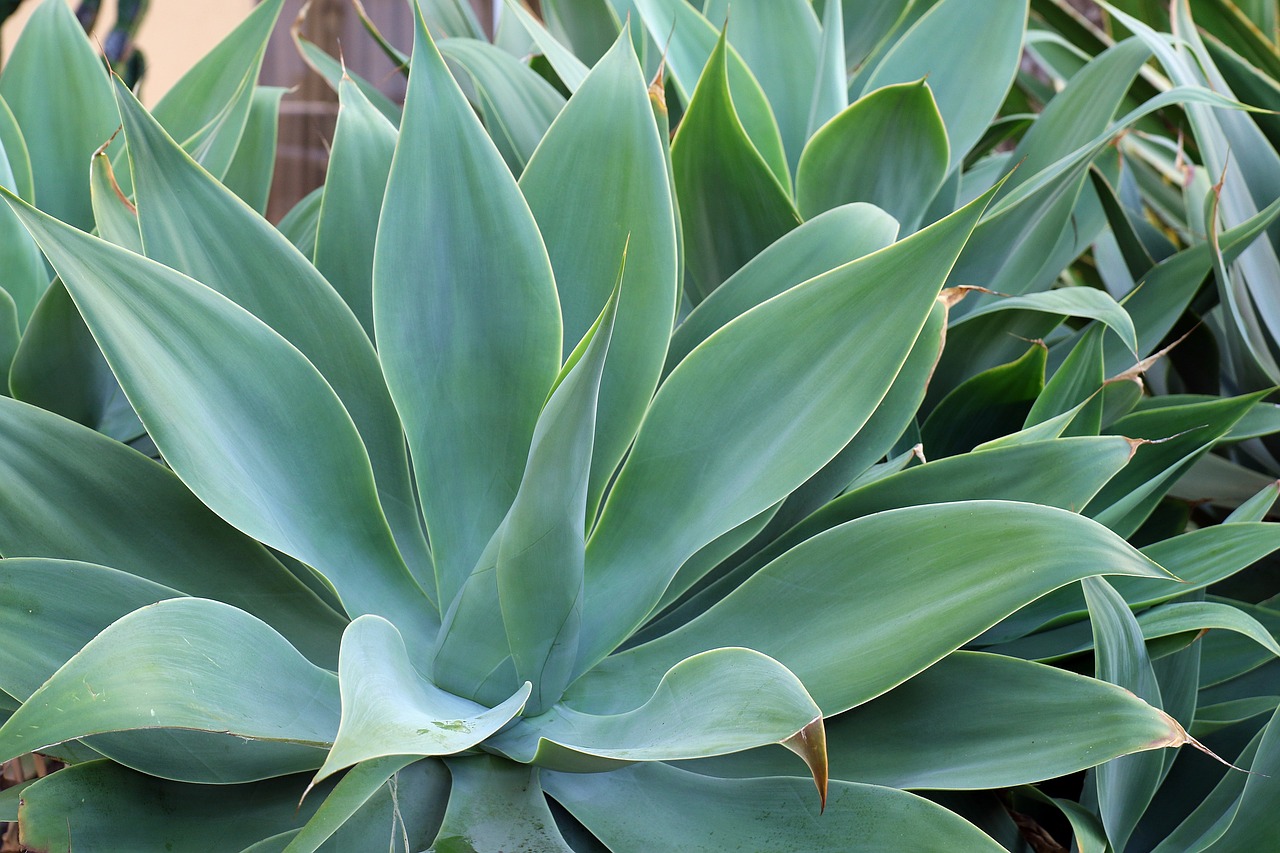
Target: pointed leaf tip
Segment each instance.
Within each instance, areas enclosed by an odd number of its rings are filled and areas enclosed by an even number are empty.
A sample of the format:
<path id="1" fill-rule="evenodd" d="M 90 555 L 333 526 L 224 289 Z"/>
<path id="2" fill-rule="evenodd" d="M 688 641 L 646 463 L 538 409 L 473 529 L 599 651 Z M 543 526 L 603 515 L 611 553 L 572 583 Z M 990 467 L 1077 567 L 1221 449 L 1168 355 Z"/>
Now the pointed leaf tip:
<path id="1" fill-rule="evenodd" d="M 820 813 L 825 811 L 829 778 L 829 768 L 824 720 L 821 715 L 782 743 L 784 747 L 801 757 L 809 768 L 820 795 Z"/>

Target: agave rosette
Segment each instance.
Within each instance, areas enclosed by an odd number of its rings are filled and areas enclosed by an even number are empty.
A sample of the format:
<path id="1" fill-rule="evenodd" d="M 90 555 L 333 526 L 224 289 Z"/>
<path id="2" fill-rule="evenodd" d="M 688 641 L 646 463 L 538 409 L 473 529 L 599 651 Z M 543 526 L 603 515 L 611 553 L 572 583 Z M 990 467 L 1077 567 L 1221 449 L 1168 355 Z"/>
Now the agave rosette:
<path id="1" fill-rule="evenodd" d="M 905 789 L 981 789 L 1021 785 L 1132 755 L 1187 742 L 1185 729 L 1119 665 L 1100 663 L 1099 681 L 1008 654 L 957 650 L 969 643 L 1007 653 L 1085 610 L 1094 613 L 1100 662 L 1141 629 L 1126 606 L 1161 603 L 1185 591 L 1159 564 L 1202 586 L 1275 549 L 1275 533 L 1255 515 L 1228 548 L 1205 537 L 1148 556 L 1123 541 L 1159 502 L 1165 471 L 1202 455 L 1257 403 L 1253 397 L 1106 423 L 1079 381 L 1101 364 L 1104 334 L 1139 349 L 1130 316 L 1110 299 L 1032 295 L 995 312 L 1094 318 L 1066 379 L 1045 386 L 1042 345 L 1011 370 L 1041 371 L 1028 429 L 975 449 L 991 426 L 957 435 L 992 375 L 959 382 L 919 428 L 951 458 L 912 468 L 903 450 L 943 346 L 957 275 L 1014 279 L 1031 228 L 1060 229 L 1054 204 L 1108 141 L 1112 108 L 1066 138 L 1038 144 L 1035 168 L 959 203 L 944 185 L 983 134 L 1012 77 L 1024 24 L 1007 28 L 976 120 L 948 80 L 921 82 L 906 47 L 881 59 L 858 100 L 819 91 L 813 111 L 771 113 L 789 83 L 769 76 L 755 86 L 742 56 L 699 15 L 672 44 L 671 69 L 687 110 L 670 145 L 661 86 L 650 89 L 627 27 L 589 69 L 528 20 L 574 93 L 539 131 L 501 122 L 501 99 L 484 98 L 477 42 L 432 39 L 420 9 L 403 116 L 347 76 L 327 185 L 277 230 L 262 218 L 261 172 L 243 150 L 255 109 L 274 102 L 252 90 L 277 3 L 266 3 L 185 88 L 209 115 L 162 102 L 151 115 L 121 84 L 93 83 L 123 122 L 122 140 L 94 157 L 93 192 L 42 214 L 14 181 L 4 200 L 61 280 L 14 301 L 24 337 L 10 380 L 18 397 L 69 414 L 37 381 L 61 321 L 102 351 L 81 425 L 27 403 L 0 398 L 2 633 L 15 642 L 0 659 L 0 760 L 42 749 L 72 765 L 21 791 L 24 841 L 37 849 L 314 850 L 463 850 L 836 849 L 1002 849 L 969 821 Z M 868 128 L 893 112 L 913 118 L 907 188 L 870 177 L 833 184 L 842 156 L 886 157 Z M 1184 610 L 1149 629 L 1158 637 L 1219 621 L 1270 648 L 1251 620 Z M 968 5 L 950 0 L 912 29 L 915 47 L 964 18 Z M 1200 431 L 1156 449 L 1129 440 L 1185 421 Z M 651 33 L 692 6 L 638 2 Z M 1099 781 L 1122 804 L 1103 808 L 1118 836 L 1133 783 Z M 838 4 L 829 3 L 825 33 L 844 73 Z M 1132 45 L 1104 61 L 1136 70 L 1146 53 Z M 40 10 L 52 27 L 67 9 L 53 1 Z M 162 465 L 114 439 L 157 448 Z M 23 243 L 32 282 L 43 262 Z"/>

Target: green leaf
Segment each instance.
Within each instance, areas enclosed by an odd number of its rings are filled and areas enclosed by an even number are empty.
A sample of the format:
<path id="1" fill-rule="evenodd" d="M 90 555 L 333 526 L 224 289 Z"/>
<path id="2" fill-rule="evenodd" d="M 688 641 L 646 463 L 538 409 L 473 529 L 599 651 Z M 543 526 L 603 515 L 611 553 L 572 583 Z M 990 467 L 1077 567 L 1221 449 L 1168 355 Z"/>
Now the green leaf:
<path id="1" fill-rule="evenodd" d="M 287 90 L 279 87 L 256 87 L 253 92 L 248 116 L 239 145 L 223 179 L 223 183 L 258 213 L 265 216 L 275 168 L 281 99 Z"/>
<path id="2" fill-rule="evenodd" d="M 1012 787 L 1079 771 L 1111 757 L 1183 743 L 1185 732 L 1166 715 L 1121 688 L 1066 671 L 997 655 L 957 651 L 876 700 L 826 721 L 832 778 L 910 789 L 957 790 Z M 685 769 L 726 777 L 794 775 L 794 757 L 774 748 L 688 764 Z"/>
<path id="3" fill-rule="evenodd" d="M 636 629 L 659 599 L 681 564 L 707 543 L 778 502 L 834 457 L 863 425 L 891 385 L 930 314 L 949 262 L 957 255 L 985 203 L 985 197 L 948 218 L 892 246 L 795 287 L 738 317 L 699 345 L 662 384 L 612 491 L 587 549 L 585 620 L 580 670 L 588 669 Z M 803 331 L 808 346 L 779 352 L 771 343 L 788 330 Z M 886 278 L 897 281 L 895 301 L 884 303 L 881 285 Z M 745 470 L 741 463 L 747 457 L 759 462 Z"/>
<path id="4" fill-rule="evenodd" d="M 1070 426 L 1065 425 L 1061 434 L 1069 429 L 1071 435 L 1098 435 L 1102 430 L 1103 402 L 1102 390 L 1106 381 L 1103 340 L 1104 326 L 1097 325 L 1090 328 L 1075 344 L 1036 399 L 1024 423 L 1024 430 L 1046 423 L 1066 413 L 1071 415 Z"/>
<path id="5" fill-rule="evenodd" d="M 265 837 L 304 823 L 315 804 L 297 802 L 306 780 L 293 776 L 241 785 L 185 785 L 140 774 L 107 761 L 91 761 L 53 773 L 26 789 L 20 815 L 24 842 L 34 848 L 59 853 L 109 853 L 113 850 L 163 850 L 175 853 L 223 853 L 240 850 Z"/>
<path id="6" fill-rule="evenodd" d="M 1180 581 L 1130 578 L 1114 578 L 1112 584 L 1132 607 L 1146 606 L 1167 601 L 1208 586 L 1240 571 L 1280 548 L 1280 524 L 1241 523 L 1226 526 L 1218 525 L 1196 530 L 1158 542 L 1143 549 L 1144 554 L 1164 567 Z M 1079 588 L 1066 588 L 1037 601 L 980 639 L 985 643 L 996 643 L 1018 638 L 1060 621 L 1080 619 L 1086 614 L 1086 606 Z"/>
<path id="7" fill-rule="evenodd" d="M 532 689 L 528 684 L 505 702 L 491 709 L 451 694 L 423 679 L 415 670 L 400 632 L 388 621 L 372 616 L 355 620 L 344 633 L 339 664 L 342 704 L 341 722 L 333 746 L 315 778 L 317 782 L 346 767 L 377 758 L 393 756 L 428 756 L 451 755 L 472 748 L 494 734 L 519 714 Z"/>
<path id="8" fill-rule="evenodd" d="M 0 97 L 0 145 L 3 149 L 15 182 L 13 191 L 29 203 L 34 203 L 35 196 L 31 162 L 29 153 L 22 130 L 6 102 Z"/>
<path id="9" fill-rule="evenodd" d="M 887 214 L 870 204 L 854 203 L 822 213 L 789 232 L 758 254 L 700 303 L 676 329 L 672 337 L 663 374 L 668 373 L 698 345 L 715 331 L 739 315 L 792 287 L 890 245 L 897 239 L 900 225 Z"/>
<path id="10" fill-rule="evenodd" d="M 336 395 L 307 359 L 267 326 L 229 300 L 181 274 L 66 226 L 6 195 L 63 278 L 153 438 L 170 465 L 209 506 L 242 531 L 314 567 L 331 581 L 353 614 L 378 611 L 393 616 L 418 639 L 430 638 L 436 630 L 430 603 L 405 568 L 377 500 L 369 461 L 356 429 Z"/>
<path id="11" fill-rule="evenodd" d="M 331 386 L 353 420 L 373 468 L 379 499 L 397 546 L 415 576 L 429 586 L 431 566 L 413 495 L 403 436 L 373 348 L 352 312 L 305 257 L 265 220 L 184 154 L 120 83 L 117 90 L 137 188 L 141 232 L 146 254 L 214 289 L 259 319 L 300 351 Z"/>
<path id="12" fill-rule="evenodd" d="M 185 729 L 229 735 L 250 741 L 266 741 L 269 748 L 255 751 L 250 743 L 239 748 L 231 771 L 241 775 L 233 781 L 284 775 L 319 765 L 338 725 L 337 678 L 312 664 L 265 623 L 231 606 L 203 599 L 170 599 L 142 608 L 116 621 L 69 660 L 0 728 L 0 754 L 7 760 L 40 747 L 94 734 L 143 729 Z"/>
<path id="13" fill-rule="evenodd" d="M 34 558 L 8 558 L 0 561 L 0 589 L 5 590 L 0 612 L 0 690 L 23 700 L 36 691 L 53 673 L 110 624 L 138 608 L 183 595 L 178 591 L 111 568 L 80 562 Z"/>
<path id="14" fill-rule="evenodd" d="M 1164 492 L 1189 464 L 1201 456 L 1257 403 L 1266 392 L 1182 406 L 1171 406 L 1132 414 L 1115 422 L 1107 428 L 1110 433 L 1157 442 L 1144 444 L 1136 451 L 1133 462 L 1091 502 L 1085 512 L 1126 535 L 1131 534 L 1146 517 L 1163 496 Z"/>
<path id="15" fill-rule="evenodd" d="M 1118 685 L 1158 708 L 1162 705 L 1160 688 L 1146 650 L 1141 629 L 1123 597 L 1101 578 L 1086 578 L 1082 584 L 1094 632 L 1096 675 L 1099 679 Z M 1139 820 L 1150 804 L 1161 780 L 1164 757 L 1158 754 L 1128 756 L 1111 760 L 1098 768 L 1095 776 L 1100 814 L 1109 842 L 1116 850 L 1123 850 Z"/>
<path id="16" fill-rule="evenodd" d="M 1232 631 L 1263 648 L 1263 654 L 1253 662 L 1255 667 L 1271 659 L 1267 652 L 1280 657 L 1280 648 L 1270 633 L 1256 619 L 1234 606 L 1216 602 L 1173 602 L 1138 613 L 1137 622 L 1143 637 L 1148 640 L 1188 633 L 1197 633 L 1210 629 Z M 1001 645 L 998 650 L 1002 653 L 1037 660 L 1050 660 L 1088 651 L 1095 647 L 1086 622 L 1074 622 L 1057 628 L 1030 635 L 1012 643 Z"/>
<path id="17" fill-rule="evenodd" d="M 715 853 L 735 849 L 796 853 L 848 849 L 852 843 L 860 853 L 888 853 L 907 850 L 923 853 L 949 853 L 958 849 L 980 853 L 999 853 L 1003 848 L 957 815 L 922 798 L 895 789 L 833 781 L 823 815 L 808 780 L 783 778 L 736 780 L 715 779 L 655 763 L 645 763 L 604 775 L 542 773 L 544 789 L 612 850 L 680 850 L 689 853 Z"/>
<path id="18" fill-rule="evenodd" d="M 568 47 L 561 42 L 517 0 L 505 0 L 505 12 L 513 16 L 533 40 L 570 93 L 575 93 L 588 75 L 590 68 Z"/>
<path id="19" fill-rule="evenodd" d="M 730 40 L 757 78 L 775 114 L 790 170 L 793 174 L 809 134 L 809 122 L 822 38 L 821 28 L 809 0 L 706 0 L 702 14 L 714 24 L 731 22 Z"/>
<path id="20" fill-rule="evenodd" d="M 994 299 L 967 314 L 965 320 L 996 312 L 1010 310 L 1024 310 L 1073 317 L 1094 319 L 1105 325 L 1118 335 L 1132 354 L 1137 352 L 1138 340 L 1133 320 L 1125 309 L 1104 291 L 1086 287 L 1067 287 L 1028 295 Z"/>
<path id="21" fill-rule="evenodd" d="M 406 431 L 432 549 L 440 607 L 447 610 L 510 506 L 525 463 L 536 420 L 560 366 L 561 330 L 553 273 L 534 220 L 512 176 L 451 76 L 419 17 L 414 60 L 399 144 L 391 169 L 375 253 L 373 311 L 382 365 Z M 424 236 L 422 221 L 434 223 Z"/>
<path id="22" fill-rule="evenodd" d="M 461 69 L 462 73 L 454 75 L 482 117 L 489 134 L 512 172 L 518 176 L 532 155 L 549 126 L 566 103 L 560 93 L 532 69 L 509 54 L 482 40 L 451 38 L 440 43 L 439 50 L 446 59 Z"/>
<path id="23" fill-rule="evenodd" d="M 123 568 L 139 578 L 192 595 L 218 599 L 248 611 L 272 625 L 318 665 L 335 666 L 338 639 L 347 621 L 322 603 L 261 546 L 234 530 L 198 501 L 172 472 L 130 449 L 89 430 L 22 403 L 0 399 L 0 467 L 6 487 L 0 493 L 0 554 L 90 561 Z"/>
<path id="24" fill-rule="evenodd" d="M 335 92 L 339 91 L 341 82 L 346 76 L 350 78 L 370 102 L 394 125 L 398 126 L 402 116 L 401 108 L 374 85 L 354 72 L 347 69 L 343 63 L 328 54 L 324 50 L 301 37 L 296 27 L 292 34 L 299 53 L 310 68 L 323 78 Z"/>
<path id="25" fill-rule="evenodd" d="M 846 45 L 844 27 L 843 2 L 830 2 L 822 10 L 822 33 L 817 60 L 816 81 L 813 88 L 805 139 L 812 137 L 816 131 L 848 106 L 848 89 L 846 67 Z"/>
<path id="26" fill-rule="evenodd" d="M 307 258 L 315 256 L 318 233 L 318 225 L 324 189 L 323 185 L 304 196 L 285 216 L 276 227 Z"/>
<path id="27" fill-rule="evenodd" d="M 884 86 L 862 97 L 817 131 L 805 147 L 796 176 L 796 194 L 799 211 L 806 219 L 843 203 L 861 201 L 877 205 L 896 218 L 908 233 L 916 230 L 950 170 L 948 137 L 930 87 L 923 79 L 915 82 Z"/>
<path id="28" fill-rule="evenodd" d="M 484 701 L 478 688 L 509 656 L 513 665 L 513 683 L 492 685 L 499 695 L 526 681 L 534 685 L 527 709 L 537 715 L 559 699 L 570 680 L 578 647 L 581 621 L 587 492 L 600 382 L 614 327 L 618 292 L 616 288 L 597 323 L 589 332 L 581 352 L 574 353 L 561 380 L 540 415 L 519 489 L 510 509 L 446 617 L 437 645 L 434 669 L 445 686 Z M 495 632 L 494 624 L 502 624 L 504 632 Z"/>
<path id="29" fill-rule="evenodd" d="M 414 0 L 414 6 L 419 17 L 423 19 L 424 25 L 429 24 L 448 37 L 462 37 L 484 39 L 484 32 L 470 3 L 464 0 Z"/>
<path id="30" fill-rule="evenodd" d="M 560 834 L 539 783 L 537 769 L 515 765 L 492 756 L 450 759 L 447 763 L 453 782 L 443 823 L 432 846 L 426 853 L 477 853 L 481 851 L 526 850 L 538 853 L 573 853 Z"/>
<path id="31" fill-rule="evenodd" d="M 110 242 L 139 254 L 143 252 L 136 207 L 117 182 L 111 159 L 101 148 L 92 158 L 90 178 L 91 199 L 98 236 Z"/>
<path id="32" fill-rule="evenodd" d="M 540 5 L 549 27 L 565 43 L 572 45 L 576 54 L 587 64 L 593 66 L 605 55 L 616 40 L 622 28 L 619 17 L 607 0 L 548 0 Z"/>
<path id="33" fill-rule="evenodd" d="M 717 48 L 718 41 L 723 39 L 723 21 L 711 23 L 691 5 L 683 0 L 631 0 L 656 44 L 663 47 L 664 65 L 670 69 L 676 90 L 686 105 Z M 727 73 L 726 88 L 733 90 L 732 104 L 746 136 L 782 187 L 790 188 L 790 174 L 780 132 L 773 111 L 760 83 L 733 47 L 728 45 L 726 53 Z"/>
<path id="34" fill-rule="evenodd" d="M 15 354 L 8 383 L 14 397 L 93 428 L 122 442 L 134 441 L 146 432 L 122 391 L 62 282 L 55 279 L 40 301 Z"/>
<path id="35" fill-rule="evenodd" d="M 927 77 L 950 140 L 950 172 L 979 140 L 1003 103 L 1017 71 L 1027 16 L 1028 0 L 940 0 L 906 32 L 880 60 L 863 87 L 864 94 L 891 84 L 905 83 Z"/>
<path id="36" fill-rule="evenodd" d="M 612 50 L 598 63 L 556 121 L 519 181 L 547 247 L 558 288 L 564 329 L 563 354 L 566 359 L 597 320 L 615 284 L 625 246 L 627 258 L 619 296 L 616 325 L 601 385 L 587 505 L 588 517 L 594 518 L 601 494 L 631 442 L 656 387 L 670 336 L 678 289 L 674 215 L 663 152 L 644 81 L 630 45 L 629 33 L 622 33 Z"/>
<path id="37" fill-rule="evenodd" d="M 686 289 L 694 303 L 701 301 L 754 256 L 801 222 L 789 196 L 789 177 L 782 183 L 750 139 L 731 96 L 727 45 L 723 33 L 698 83 L 671 146 L 672 164 L 686 248 Z"/>
<path id="38" fill-rule="evenodd" d="M 816 722 L 820 737 L 822 713 L 797 678 L 778 662 L 746 648 L 722 648 L 695 655 L 680 662 L 664 674 L 652 696 L 637 707 L 610 716 L 584 713 L 562 704 L 537 717 L 527 718 L 492 739 L 487 745 L 516 761 L 569 772 L 590 772 L 616 768 L 635 761 L 668 761 L 722 755 L 788 740 Z M 792 772 L 804 766 L 793 756 Z M 607 690 L 603 681 L 596 688 Z"/>
<path id="39" fill-rule="evenodd" d="M 769 564 L 702 615 L 668 635 L 605 659 L 571 688 L 565 702 L 580 710 L 599 713 L 635 707 L 675 662 L 707 649 L 743 645 L 774 658 L 796 674 L 828 715 L 849 709 L 886 691 L 929 666 L 1021 606 L 1055 588 L 1100 572 L 1162 578 L 1165 572 L 1098 524 L 1062 510 L 1011 502 L 973 501 L 893 510 L 859 519 L 813 537 Z M 847 557 L 856 542 L 858 561 L 852 566 Z M 930 595 L 923 599 L 918 592 L 926 577 Z M 982 559 L 961 560 L 957 555 L 979 553 Z M 823 644 L 811 642 L 812 631 L 821 632 Z M 813 626 L 811 631 L 791 630 L 798 623 Z M 785 626 L 783 630 L 761 631 L 765 625 Z M 848 660 L 864 662 L 851 672 Z"/>
<path id="40" fill-rule="evenodd" d="M 1102 440 L 1044 440 L 991 448 L 990 452 L 962 454 L 885 475 L 868 483 L 853 483 L 847 491 L 774 537 L 772 541 L 685 606 L 688 615 L 681 623 L 695 616 L 787 550 L 817 534 L 854 519 L 891 509 L 957 500 L 1007 500 L 1031 502 L 1076 511 L 1128 462 L 1132 449 L 1127 441 L 1105 436 Z"/>
<path id="41" fill-rule="evenodd" d="M 371 760 L 357 765 L 344 775 L 300 832 L 291 839 L 283 853 L 313 853 L 329 840 L 363 807 L 390 783 L 394 785 L 397 774 L 419 758 L 411 756 L 392 756 Z"/>
<path id="42" fill-rule="evenodd" d="M 227 141 L 219 143 L 226 150 L 216 158 L 219 164 L 207 159 L 201 161 L 206 168 L 220 176 L 225 173 L 239 144 L 252 109 L 248 103 L 233 109 L 234 117 L 228 114 L 229 107 L 239 101 L 255 97 L 253 87 L 258 78 L 269 37 L 284 6 L 283 0 L 269 0 L 257 4 L 246 18 L 216 46 L 191 67 L 162 97 L 153 110 L 154 116 L 170 136 L 184 143 L 208 134 L 210 129 L 220 124 L 231 124 L 218 131 Z"/>
<path id="43" fill-rule="evenodd" d="M 86 167 L 94 151 L 110 137 L 120 120 L 111 103 L 110 88 L 102 61 L 64 0 L 43 0 L 27 22 L 0 75 L 0 93 L 21 128 L 29 152 L 34 184 L 41 208 L 59 219 L 86 230 L 93 226 Z"/>
<path id="44" fill-rule="evenodd" d="M 49 282 L 49 275 L 43 259 L 34 243 L 14 214 L 7 210 L 0 210 L 0 268 L 4 269 L 3 290 L 12 300 L 18 328 L 15 332 L 24 328 Z M 0 144 L 0 186 L 20 195 L 18 171 L 13 168 L 6 148 Z M 18 155 L 25 156 L 25 151 L 17 151 Z M 1 362 L 6 367 L 11 359 Z M 11 357 L 12 349 L 4 354 Z M 17 336 L 13 340 L 16 349 Z M 0 134 L 1 144 L 4 134 Z"/>
<path id="45" fill-rule="evenodd" d="M 382 115 L 349 78 L 344 78 L 339 87 L 340 109 L 321 202 L 315 240 L 314 262 L 316 267 L 340 294 L 361 323 L 369 337 L 373 338 L 372 269 L 379 216 L 398 133 L 397 128 Z"/>
<path id="46" fill-rule="evenodd" d="M 933 457 L 951 456 L 967 452 L 982 443 L 1016 431 L 1024 422 L 1034 402 L 1043 390 L 1047 350 L 1043 343 L 1035 343 L 1016 361 L 987 370 L 968 380 L 949 393 L 930 413 L 921 428 L 921 438 L 927 455 Z"/>

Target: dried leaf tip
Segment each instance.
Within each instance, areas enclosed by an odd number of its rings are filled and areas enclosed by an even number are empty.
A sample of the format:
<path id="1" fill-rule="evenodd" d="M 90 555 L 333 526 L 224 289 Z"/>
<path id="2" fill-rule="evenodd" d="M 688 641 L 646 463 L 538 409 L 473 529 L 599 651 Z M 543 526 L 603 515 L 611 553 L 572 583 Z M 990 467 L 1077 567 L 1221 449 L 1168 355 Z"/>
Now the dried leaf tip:
<path id="1" fill-rule="evenodd" d="M 819 716 L 794 735 L 782 742 L 784 747 L 801 757 L 809 768 L 820 795 L 820 813 L 825 811 L 828 790 L 829 772 L 827 748 L 823 716 Z"/>

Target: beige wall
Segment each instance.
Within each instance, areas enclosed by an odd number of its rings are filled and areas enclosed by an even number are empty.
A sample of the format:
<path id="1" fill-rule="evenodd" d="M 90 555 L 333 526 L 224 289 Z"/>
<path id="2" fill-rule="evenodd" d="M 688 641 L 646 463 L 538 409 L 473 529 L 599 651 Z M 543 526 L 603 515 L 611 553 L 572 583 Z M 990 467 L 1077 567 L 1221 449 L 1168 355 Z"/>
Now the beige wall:
<path id="1" fill-rule="evenodd" d="M 138 36 L 137 44 L 146 54 L 149 70 L 144 83 L 143 100 L 152 105 L 196 60 L 207 52 L 250 12 L 254 4 L 253 0 L 153 0 Z M 31 11 L 43 0 L 25 0 L 19 11 L 3 27 L 2 39 L 6 55 Z M 103 38 L 114 22 L 116 0 L 103 0 L 97 31 L 99 38 Z M 68 0 L 70 6 L 78 5 L 72 0 Z"/>

